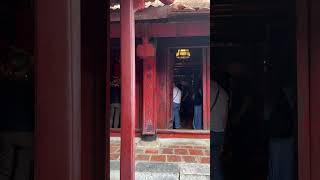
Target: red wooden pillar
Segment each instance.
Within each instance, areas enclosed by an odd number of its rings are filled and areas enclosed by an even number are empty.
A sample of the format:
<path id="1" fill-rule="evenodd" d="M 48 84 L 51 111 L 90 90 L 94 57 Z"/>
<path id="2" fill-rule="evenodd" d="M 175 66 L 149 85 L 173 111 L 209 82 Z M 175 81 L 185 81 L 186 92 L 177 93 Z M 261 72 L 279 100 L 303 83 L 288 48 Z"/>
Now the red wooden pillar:
<path id="1" fill-rule="evenodd" d="M 311 174 L 311 180 L 316 180 L 320 179 L 320 133 L 319 129 L 320 125 L 320 109 L 319 111 L 320 105 L 320 70 L 320 25 L 318 19 L 320 15 L 319 6 L 320 8 L 320 1 L 316 0 L 310 0 L 309 3 L 309 28 L 309 45 L 310 47 L 309 52 L 310 62 L 309 60 L 310 70 L 310 95 L 310 131 L 311 129 L 310 136 L 311 134 L 310 140 L 311 170 L 310 168 Z"/>
<path id="2" fill-rule="evenodd" d="M 35 179 L 42 180 L 100 180 L 105 179 L 105 145 L 106 141 L 105 134 L 105 87 L 106 49 L 106 13 L 109 2 L 102 0 L 95 1 L 83 0 L 81 6 L 79 0 L 36 0 L 36 49 L 35 53 L 36 61 L 36 116 L 36 130 L 35 134 L 36 142 Z"/>
<path id="3" fill-rule="evenodd" d="M 105 84 L 106 80 L 106 74 L 109 75 L 107 62 L 109 63 L 107 55 L 108 47 L 108 26 L 107 28 L 108 18 L 109 6 L 104 4 L 109 4 L 109 1 L 101 0 L 92 1 L 90 0 L 82 0 L 81 3 L 81 81 L 81 123 L 82 127 L 81 134 L 82 139 L 81 144 L 81 157 L 82 161 L 81 168 L 81 180 L 97 180 L 108 179 L 109 175 L 109 161 L 109 147 L 105 148 L 109 143 L 108 133 L 109 129 L 109 123 L 106 123 L 106 117 L 108 117 L 109 108 L 105 109 L 106 105 L 109 101 L 110 92 L 109 84 Z"/>
<path id="4" fill-rule="evenodd" d="M 298 90 L 298 94 L 299 134 L 298 138 L 299 144 L 299 180 L 316 180 L 320 179 L 320 157 L 319 153 L 320 149 L 320 145 L 319 141 L 320 137 L 320 133 L 319 129 L 320 125 L 320 113 L 319 109 L 320 103 L 320 87 L 319 83 L 320 79 L 320 25 L 317 20 L 320 14 L 318 9 L 320 2 L 316 0 L 298 0 L 297 3 L 297 46 Z"/>
<path id="5" fill-rule="evenodd" d="M 149 43 L 148 37 L 144 37 L 143 40 L 143 44 L 138 46 L 137 51 L 138 55 L 142 60 L 143 58 L 143 128 L 142 133 L 147 139 L 152 138 L 149 140 L 154 140 L 156 131 L 155 111 L 155 107 L 156 75 L 156 62 L 155 55 L 156 57 L 155 49 L 152 44 Z"/>
<path id="6" fill-rule="evenodd" d="M 134 14 L 134 0 L 120 0 L 121 8 L 120 14 L 121 22 L 120 20 L 121 28 L 121 145 L 120 168 L 120 180 L 135 180 L 135 128 L 136 110 L 135 85 L 136 87 L 135 80 L 135 37 Z"/>
<path id="7" fill-rule="evenodd" d="M 154 57 L 152 57 L 144 59 L 143 68 L 143 129 L 142 134 L 145 135 L 155 135 L 156 125 L 154 111 L 155 113 L 155 88 L 156 82 L 155 84 L 156 78 L 156 62 Z"/>
<path id="8" fill-rule="evenodd" d="M 36 144 L 35 179 L 44 180 L 81 180 L 81 93 L 80 44 L 80 1 L 72 0 L 58 0 L 54 1 L 48 0 L 36 0 L 36 49 L 35 53 L 36 61 L 36 132 L 35 130 Z"/>
<path id="9" fill-rule="evenodd" d="M 311 154 L 310 156 L 311 148 L 310 146 L 311 142 L 311 136 L 310 129 L 311 125 L 310 120 L 310 98 L 309 100 L 310 92 L 310 84 L 309 80 L 310 76 L 309 47 L 309 21 L 309 5 L 310 1 L 304 0 L 297 0 L 297 29 L 296 34 L 297 40 L 296 44 L 297 50 L 297 73 L 298 93 L 297 95 L 298 101 L 298 156 L 299 180 L 311 180 Z"/>
<path id="10" fill-rule="evenodd" d="M 202 71 L 203 91 L 203 128 L 206 130 L 210 129 L 210 49 L 208 48 L 204 48 L 203 51 L 203 62 Z"/>

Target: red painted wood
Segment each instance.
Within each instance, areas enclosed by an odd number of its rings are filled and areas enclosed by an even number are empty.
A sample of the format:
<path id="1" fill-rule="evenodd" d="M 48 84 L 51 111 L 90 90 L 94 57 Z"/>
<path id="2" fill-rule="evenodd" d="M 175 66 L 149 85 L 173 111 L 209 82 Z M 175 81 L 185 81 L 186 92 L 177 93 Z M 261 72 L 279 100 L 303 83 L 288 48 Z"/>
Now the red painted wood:
<path id="1" fill-rule="evenodd" d="M 207 134 L 175 134 L 170 133 L 166 134 L 158 134 L 158 137 L 161 138 L 185 138 L 200 139 L 208 139 L 210 138 L 210 134 L 206 135 Z"/>
<path id="2" fill-rule="evenodd" d="M 309 14 L 308 5 L 309 1 L 303 0 L 297 0 L 297 31 L 296 35 L 297 43 L 297 80 L 298 92 L 297 96 L 298 100 L 298 157 L 299 165 L 298 163 L 299 172 L 298 174 L 299 180 L 311 180 L 311 174 L 310 139 L 310 122 L 309 87 L 310 86 L 309 81 L 309 40 L 309 27 L 308 12 Z"/>
<path id="3" fill-rule="evenodd" d="M 136 60 L 136 108 L 136 115 L 135 128 L 137 129 L 141 128 L 142 124 L 143 114 L 143 78 L 143 64 L 140 60 Z"/>
<path id="4" fill-rule="evenodd" d="M 167 61 L 165 60 L 167 57 L 167 49 L 162 46 L 164 46 L 163 44 L 159 44 L 159 49 L 156 49 L 161 52 L 158 55 L 156 63 L 156 71 L 157 75 L 156 82 L 156 96 L 155 103 L 156 109 L 155 118 L 157 123 L 157 127 L 160 128 L 168 128 L 167 122 L 168 120 L 166 114 L 167 109 L 166 104 L 167 100 L 166 97 L 167 92 L 166 88 L 167 74 L 167 65 L 166 67 Z"/>
<path id="5" fill-rule="evenodd" d="M 144 0 L 134 0 L 134 10 L 136 11 L 144 9 L 145 5 L 145 4 Z"/>
<path id="6" fill-rule="evenodd" d="M 121 130 L 119 129 L 111 129 L 110 131 L 110 135 L 108 136 L 113 137 L 121 137 Z M 141 137 L 142 130 L 140 129 L 136 129 L 135 132 L 135 137 Z"/>
<path id="7" fill-rule="evenodd" d="M 163 138 L 195 138 L 195 139 L 199 138 L 203 139 L 204 138 L 209 138 L 210 136 L 210 132 L 206 131 L 201 131 L 183 130 L 164 129 L 157 129 L 157 133 L 158 137 Z M 110 137 L 119 137 L 121 136 L 120 129 L 111 129 L 110 133 Z M 136 129 L 135 133 L 135 137 L 141 137 L 142 130 L 140 129 Z"/>
<path id="8" fill-rule="evenodd" d="M 148 57 L 150 58 L 145 58 L 143 61 L 143 67 L 144 65 L 143 72 L 143 123 L 143 129 L 142 134 L 147 135 L 154 135 L 155 133 L 156 128 L 155 113 L 155 104 L 154 102 L 156 94 L 155 90 L 156 80 L 156 61 L 154 57 Z"/>
<path id="9" fill-rule="evenodd" d="M 311 150 L 310 148 L 311 158 L 311 180 L 316 180 L 320 179 L 320 140 L 319 142 L 320 137 L 320 133 L 319 129 L 320 125 L 320 113 L 319 109 L 320 105 L 320 62 L 320 25 L 318 21 L 319 15 L 320 17 L 320 12 L 318 8 L 320 7 L 320 2 L 316 0 L 311 0 L 309 6 L 310 10 L 309 15 L 310 30 L 309 28 L 310 35 L 309 36 L 310 50 L 309 48 L 310 66 L 310 121 L 311 133 L 310 144 Z"/>
<path id="10" fill-rule="evenodd" d="M 109 111 L 106 107 L 106 103 L 109 102 L 109 84 L 105 84 L 107 77 L 105 76 L 109 74 L 107 64 L 108 60 L 107 53 L 110 49 L 106 46 L 109 44 L 106 30 L 108 33 L 106 17 L 107 8 L 105 5 L 105 1 L 101 0 L 92 2 L 89 0 L 81 1 L 81 22 L 82 26 L 81 37 L 81 46 L 82 50 L 81 57 L 81 66 L 82 70 L 81 75 L 81 91 L 82 97 L 81 101 L 82 107 L 81 118 L 82 126 L 82 149 L 81 147 L 82 159 L 81 170 L 82 180 L 99 180 L 109 176 L 109 169 L 108 164 L 109 156 L 106 155 L 110 149 L 105 146 L 109 144 L 109 140 L 106 135 L 109 129 L 108 127 L 109 123 L 106 124 L 106 117 L 108 117 Z"/>
<path id="11" fill-rule="evenodd" d="M 120 180 L 135 180 L 135 143 L 134 138 L 135 134 L 136 104 L 136 97 L 135 88 L 136 84 L 135 77 L 135 39 L 134 16 L 134 4 L 133 0 L 120 0 L 121 8 L 121 72 L 121 136 L 121 147 L 120 170 Z"/>
<path id="12" fill-rule="evenodd" d="M 204 48 L 203 51 L 203 61 L 202 72 L 203 90 L 203 127 L 206 131 L 207 130 L 210 128 L 210 52 L 209 48 Z"/>
<path id="13" fill-rule="evenodd" d="M 172 129 L 173 127 L 173 110 L 172 112 L 173 106 L 172 108 L 173 102 L 173 73 L 174 61 L 172 57 L 171 50 L 169 49 L 168 51 L 168 48 L 166 54 L 167 59 L 166 70 L 166 108 L 166 114 L 167 124 L 165 128 L 165 129 L 169 128 Z"/>
<path id="14" fill-rule="evenodd" d="M 44 180 L 77 180 L 81 179 L 81 93 L 80 44 L 80 2 L 71 0 L 58 0 L 56 1 L 46 0 L 35 1 L 36 5 L 36 50 L 35 54 L 37 62 L 36 65 L 36 91 L 37 95 L 36 102 L 36 131 L 35 129 L 36 145 L 35 179 Z"/>
<path id="15" fill-rule="evenodd" d="M 154 100 L 155 102 L 156 71 L 156 58 L 155 60 L 156 52 L 154 47 L 150 42 L 149 44 L 149 40 L 148 36 L 143 38 L 143 43 L 137 46 L 137 55 L 142 59 L 143 67 L 143 108 L 142 106 L 143 111 L 142 134 L 147 135 L 154 135 L 155 133 L 156 128 L 155 115 L 155 105 Z"/>
<path id="16" fill-rule="evenodd" d="M 151 37 L 186 37 L 205 36 L 209 36 L 210 34 L 210 25 L 209 21 L 206 21 L 202 22 L 190 22 L 182 23 L 184 22 L 178 23 L 157 23 L 149 24 L 148 27 L 148 35 Z M 146 24 L 137 23 L 135 26 L 136 32 L 136 37 L 141 37 L 145 36 Z M 112 24 L 111 27 L 111 35 L 110 33 L 111 38 L 119 38 L 120 36 L 120 25 L 118 24 Z"/>
<path id="17" fill-rule="evenodd" d="M 106 87 L 105 85 L 106 90 L 105 107 L 106 107 L 105 114 L 106 119 L 107 119 L 105 129 L 106 134 L 105 138 L 106 146 L 105 153 L 106 155 L 105 160 L 106 158 L 105 169 L 105 179 L 108 180 L 110 179 L 110 163 L 108 163 L 110 160 L 110 156 L 107 155 L 110 154 L 110 128 L 109 120 L 110 114 L 110 95 L 111 91 L 110 87 L 110 83 L 106 83 Z M 110 18 L 107 18 L 106 23 L 107 23 L 107 35 L 106 33 L 107 39 L 106 37 L 107 42 L 106 69 L 106 82 L 110 82 L 111 76 L 110 78 L 111 72 L 111 48 L 110 29 Z M 106 17 L 108 17 L 109 14 L 110 16 L 110 8 L 107 8 L 110 6 L 110 2 L 108 0 L 106 3 Z"/>

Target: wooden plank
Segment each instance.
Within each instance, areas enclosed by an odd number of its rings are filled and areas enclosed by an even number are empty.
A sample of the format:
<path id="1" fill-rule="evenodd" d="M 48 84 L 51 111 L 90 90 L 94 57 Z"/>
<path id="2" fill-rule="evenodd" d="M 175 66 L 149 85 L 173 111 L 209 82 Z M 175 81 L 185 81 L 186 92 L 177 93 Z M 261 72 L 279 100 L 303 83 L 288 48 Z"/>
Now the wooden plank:
<path id="1" fill-rule="evenodd" d="M 109 137 L 121 137 L 121 129 L 112 129 L 111 128 Z M 135 132 L 135 137 L 141 137 L 142 130 L 140 129 L 136 129 Z"/>
<path id="2" fill-rule="evenodd" d="M 196 130 L 198 131 L 190 130 L 184 130 L 166 129 L 157 129 L 157 134 L 159 138 L 192 138 L 199 139 L 197 138 L 204 139 L 210 138 L 210 131 L 206 130 Z M 112 129 L 110 133 L 110 137 L 119 137 L 121 136 L 120 131 L 120 129 Z M 135 137 L 141 137 L 142 129 L 136 129 L 135 133 Z"/>
<path id="3" fill-rule="evenodd" d="M 166 103 L 167 102 L 166 95 L 167 94 L 166 85 L 167 78 L 166 77 L 167 73 L 166 72 L 167 61 L 165 60 L 167 57 L 166 58 L 167 53 L 165 48 L 164 47 L 165 45 L 160 42 L 159 41 L 158 47 L 159 45 L 158 53 L 157 53 L 156 70 L 157 75 L 156 82 L 156 94 L 157 94 L 155 102 L 156 110 L 155 118 L 157 123 L 157 127 L 160 128 L 168 128 L 167 121 L 168 120 L 166 114 L 167 110 Z"/>
<path id="4" fill-rule="evenodd" d="M 149 24 L 143 23 L 137 23 L 135 26 L 136 34 L 135 32 L 136 37 L 142 37 L 146 34 L 146 28 L 150 37 L 186 37 L 205 36 L 209 36 L 210 34 L 210 25 L 209 21 L 204 21 L 202 22 L 197 22 L 175 23 L 155 23 Z M 111 27 L 111 32 L 110 37 L 113 38 L 119 38 L 120 36 L 120 25 L 118 24 L 112 24 Z"/>
<path id="5" fill-rule="evenodd" d="M 309 34 L 310 32 L 309 39 L 310 47 L 309 51 L 310 63 L 310 106 L 310 121 L 311 133 L 310 144 L 311 150 L 310 148 L 311 156 L 311 180 L 316 180 L 320 179 L 320 140 L 319 142 L 320 137 L 320 133 L 319 129 L 320 125 L 320 113 L 319 109 L 320 105 L 320 62 L 320 25 L 318 19 L 320 15 L 319 6 L 320 8 L 320 1 L 315 0 L 311 0 L 309 6 L 309 21 L 310 25 Z"/>
<path id="6" fill-rule="evenodd" d="M 106 123 L 106 117 L 108 117 L 109 108 L 106 108 L 106 102 L 109 102 L 109 84 L 105 84 L 108 75 L 107 66 L 108 59 L 107 55 L 108 49 L 108 34 L 107 23 L 105 19 L 107 11 L 104 0 L 100 0 L 92 2 L 89 0 L 83 0 L 81 6 L 81 26 L 82 30 L 81 34 L 82 60 L 81 64 L 82 70 L 81 92 L 82 94 L 82 146 L 81 152 L 83 162 L 81 168 L 82 175 L 81 180 L 98 180 L 110 177 L 108 164 L 109 156 L 105 156 L 109 153 L 109 148 L 105 148 L 109 143 L 109 136 L 107 136 L 109 128 L 108 127 L 109 123 Z"/>
<path id="7" fill-rule="evenodd" d="M 299 180 L 311 180 L 310 145 L 310 133 L 309 94 L 309 40 L 308 8 L 308 1 L 304 0 L 297 0 L 297 34 L 296 32 L 297 39 L 297 67 L 298 99 L 298 157 L 299 165 L 298 163 L 299 172 L 298 174 Z"/>
<path id="8" fill-rule="evenodd" d="M 136 12 L 135 15 L 135 19 L 136 21 L 147 20 L 152 20 L 163 19 L 168 17 L 168 11 L 169 7 L 167 6 L 163 7 L 153 7 L 147 8 L 141 11 Z M 119 22 L 120 20 L 119 9 L 115 10 L 114 10 L 110 12 L 111 17 L 110 18 L 111 22 Z"/>
<path id="9" fill-rule="evenodd" d="M 203 48 L 203 61 L 202 72 L 203 90 L 203 127 L 206 131 L 207 130 L 210 128 L 210 55 L 209 48 Z"/>
<path id="10" fill-rule="evenodd" d="M 36 143 L 35 179 L 44 180 L 81 180 L 81 95 L 80 91 L 81 87 L 80 50 L 80 1 L 74 0 L 59 0 L 55 1 L 47 0 L 37 0 L 36 4 L 36 50 L 35 54 L 36 60 L 36 118 L 36 131 L 35 129 Z"/>
<path id="11" fill-rule="evenodd" d="M 158 136 L 160 138 L 185 138 L 200 139 L 208 139 L 210 138 L 210 134 L 175 134 L 171 133 L 163 134 L 159 133 Z"/>
<path id="12" fill-rule="evenodd" d="M 134 139 L 135 135 L 136 108 L 136 97 L 135 88 L 136 84 L 135 77 L 135 39 L 134 16 L 134 0 L 121 0 L 121 40 L 121 105 L 121 146 L 120 171 L 120 180 L 135 180 L 135 143 Z"/>

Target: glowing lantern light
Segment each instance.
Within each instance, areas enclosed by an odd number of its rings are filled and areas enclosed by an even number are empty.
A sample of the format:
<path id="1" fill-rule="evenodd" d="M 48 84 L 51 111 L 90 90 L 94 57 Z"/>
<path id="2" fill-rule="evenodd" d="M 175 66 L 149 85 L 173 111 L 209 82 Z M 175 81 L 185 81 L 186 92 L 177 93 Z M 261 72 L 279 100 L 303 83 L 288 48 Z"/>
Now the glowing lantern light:
<path id="1" fill-rule="evenodd" d="M 183 60 L 188 59 L 191 57 L 191 53 L 190 53 L 189 49 L 179 49 L 176 53 L 176 58 L 179 59 Z"/>

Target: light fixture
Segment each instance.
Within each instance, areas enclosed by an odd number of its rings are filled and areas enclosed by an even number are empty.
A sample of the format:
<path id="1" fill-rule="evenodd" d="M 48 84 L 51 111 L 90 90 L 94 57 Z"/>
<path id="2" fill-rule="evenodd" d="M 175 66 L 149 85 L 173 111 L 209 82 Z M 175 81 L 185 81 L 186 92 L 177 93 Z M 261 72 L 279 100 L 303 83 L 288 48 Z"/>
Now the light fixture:
<path id="1" fill-rule="evenodd" d="M 178 51 L 176 53 L 176 58 L 179 59 L 184 60 L 185 59 L 189 59 L 191 57 L 191 53 L 190 53 L 189 49 L 178 49 Z"/>

